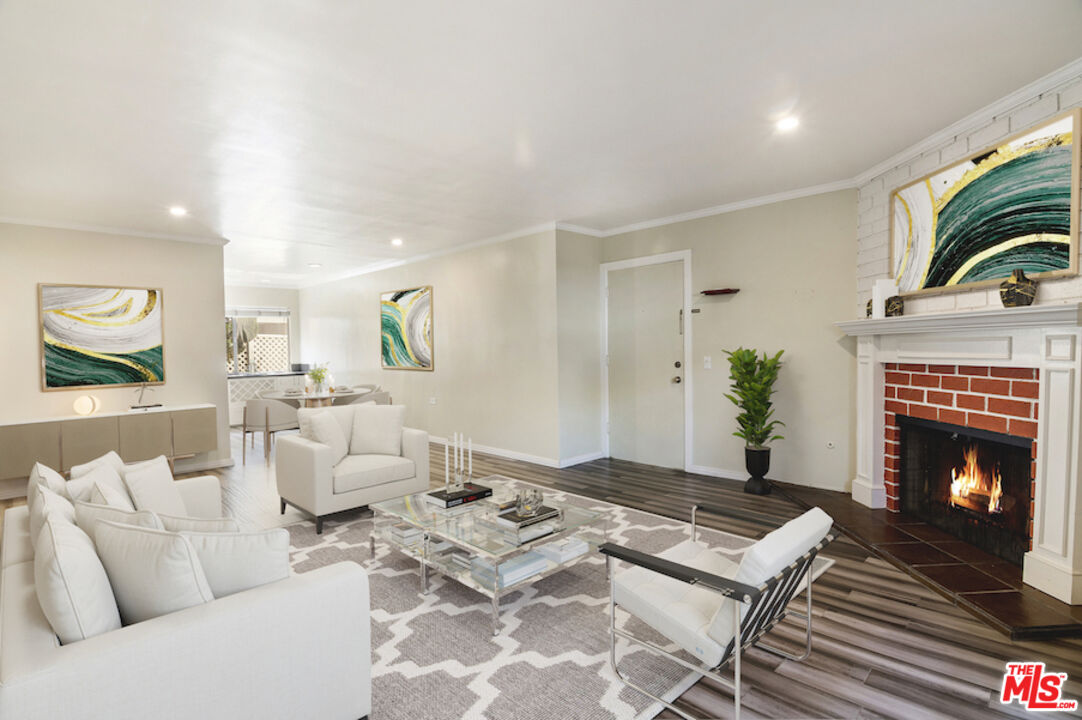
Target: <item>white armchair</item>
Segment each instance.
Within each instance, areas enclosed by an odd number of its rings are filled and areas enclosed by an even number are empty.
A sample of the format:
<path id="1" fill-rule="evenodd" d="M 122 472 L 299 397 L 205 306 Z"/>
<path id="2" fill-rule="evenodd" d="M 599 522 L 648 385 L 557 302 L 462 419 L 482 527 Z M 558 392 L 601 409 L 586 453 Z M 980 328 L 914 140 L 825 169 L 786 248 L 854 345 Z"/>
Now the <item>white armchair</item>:
<path id="1" fill-rule="evenodd" d="M 734 718 L 740 719 L 741 652 L 753 645 L 792 660 L 804 660 L 811 654 L 811 632 L 812 564 L 817 553 L 834 538 L 829 533 L 834 521 L 819 508 L 811 509 L 738 553 L 718 554 L 697 541 L 695 519 L 698 510 L 738 517 L 742 515 L 716 507 L 697 505 L 692 510 L 691 538 L 655 557 L 606 542 L 598 550 L 606 556 L 610 580 L 610 663 L 621 681 L 683 717 L 693 720 L 688 714 L 630 681 L 617 667 L 616 640 L 618 636 L 660 654 L 696 672 L 709 675 L 734 693 Z M 803 654 L 798 656 L 763 644 L 760 639 L 789 613 L 805 621 L 806 645 Z M 618 605 L 653 628 L 696 659 L 696 665 L 617 627 L 615 609 Z M 787 609 L 787 605 L 804 583 L 808 600 L 804 614 Z M 629 569 L 614 573 L 613 560 L 623 561 L 634 566 Z M 731 664 L 734 671 L 732 683 L 717 673 Z"/>
<path id="2" fill-rule="evenodd" d="M 288 504 L 314 516 L 318 533 L 322 533 L 323 521 L 328 515 L 365 507 L 372 503 L 427 490 L 429 486 L 429 445 L 427 431 L 402 427 L 399 454 L 354 452 L 360 444 L 353 426 L 356 413 L 367 413 L 377 406 L 344 405 L 318 409 L 301 409 L 298 414 L 301 427 L 300 436 L 282 436 L 277 445 L 276 477 L 282 514 Z M 350 438 L 348 453 L 337 464 L 331 446 L 314 440 L 310 428 L 311 416 L 324 412 L 331 413 L 346 438 Z"/>

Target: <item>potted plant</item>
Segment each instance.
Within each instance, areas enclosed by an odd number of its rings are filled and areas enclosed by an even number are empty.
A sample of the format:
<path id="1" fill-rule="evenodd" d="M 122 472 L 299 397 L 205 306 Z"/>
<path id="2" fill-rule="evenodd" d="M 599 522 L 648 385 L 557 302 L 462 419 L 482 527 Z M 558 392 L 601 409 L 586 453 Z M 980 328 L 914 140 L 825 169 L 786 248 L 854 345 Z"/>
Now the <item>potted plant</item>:
<path id="1" fill-rule="evenodd" d="M 771 399 L 781 364 L 780 358 L 784 351 L 779 351 L 772 357 L 768 357 L 765 352 L 759 357 L 756 350 L 740 348 L 731 352 L 727 351 L 731 368 L 732 394 L 726 395 L 741 411 L 737 418 L 739 429 L 732 434 L 745 440 L 745 455 L 746 467 L 750 475 L 744 486 L 745 492 L 762 495 L 770 494 L 770 484 L 765 478 L 770 462 L 770 441 L 784 438 L 774 432 L 776 426 L 785 426 L 781 421 L 771 419 L 774 412 Z"/>
<path id="2" fill-rule="evenodd" d="M 324 384 L 328 378 L 328 369 L 326 364 L 317 365 L 308 371 L 308 376 L 314 385 L 316 394 L 321 394 L 324 390 Z"/>

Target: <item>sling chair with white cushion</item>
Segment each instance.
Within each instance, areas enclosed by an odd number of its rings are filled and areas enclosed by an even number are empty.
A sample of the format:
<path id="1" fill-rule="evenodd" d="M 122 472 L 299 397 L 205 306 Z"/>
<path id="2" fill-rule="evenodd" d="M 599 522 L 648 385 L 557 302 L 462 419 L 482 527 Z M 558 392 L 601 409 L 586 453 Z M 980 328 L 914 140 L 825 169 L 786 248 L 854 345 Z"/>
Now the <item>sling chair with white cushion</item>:
<path id="1" fill-rule="evenodd" d="M 696 541 L 696 513 L 700 511 L 740 517 L 748 516 L 701 504 L 692 508 L 691 538 L 655 556 L 607 543 L 598 548 L 606 556 L 610 581 L 610 663 L 622 682 L 684 717 L 694 720 L 690 715 L 631 682 L 617 669 L 616 636 L 661 654 L 695 672 L 711 675 L 734 693 L 735 718 L 740 716 L 741 652 L 754 645 L 792 660 L 805 660 L 811 653 L 811 567 L 816 554 L 831 541 L 832 518 L 819 508 L 814 508 L 771 532 L 746 549 L 719 553 Z M 790 612 L 806 624 L 806 648 L 800 657 L 758 643 L 760 639 Z M 617 604 L 699 660 L 698 666 L 617 627 L 615 611 Z M 805 612 L 787 611 L 788 604 L 804 580 L 807 596 Z M 718 673 L 731 663 L 735 679 L 731 683 Z M 634 565 L 630 569 L 614 572 L 613 559 Z"/>

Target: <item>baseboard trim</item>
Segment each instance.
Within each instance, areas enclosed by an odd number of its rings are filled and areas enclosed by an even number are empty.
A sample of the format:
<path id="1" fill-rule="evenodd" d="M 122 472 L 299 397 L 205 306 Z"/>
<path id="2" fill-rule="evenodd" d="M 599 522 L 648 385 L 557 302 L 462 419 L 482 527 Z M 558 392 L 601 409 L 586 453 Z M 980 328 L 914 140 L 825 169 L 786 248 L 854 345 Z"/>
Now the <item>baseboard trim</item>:
<path id="1" fill-rule="evenodd" d="M 231 458 L 196 462 L 176 461 L 174 470 L 178 474 L 185 474 L 210 470 L 227 468 L 235 466 L 235 461 Z"/>
<path id="2" fill-rule="evenodd" d="M 700 465 L 691 465 L 686 468 L 686 472 L 691 473 L 732 480 L 742 481 L 747 479 L 747 472 L 743 471 Z"/>
<path id="3" fill-rule="evenodd" d="M 560 466 L 558 461 L 554 459 L 511 450 L 478 444 L 474 444 L 473 449 L 481 453 L 492 455 L 503 458 L 522 461 L 553 468 L 559 468 Z M 430 436 L 430 443 L 449 445 L 451 441 L 446 437 Z"/>
<path id="4" fill-rule="evenodd" d="M 607 457 L 606 453 L 599 451 L 588 453 L 560 460 L 558 467 L 562 469 Z"/>

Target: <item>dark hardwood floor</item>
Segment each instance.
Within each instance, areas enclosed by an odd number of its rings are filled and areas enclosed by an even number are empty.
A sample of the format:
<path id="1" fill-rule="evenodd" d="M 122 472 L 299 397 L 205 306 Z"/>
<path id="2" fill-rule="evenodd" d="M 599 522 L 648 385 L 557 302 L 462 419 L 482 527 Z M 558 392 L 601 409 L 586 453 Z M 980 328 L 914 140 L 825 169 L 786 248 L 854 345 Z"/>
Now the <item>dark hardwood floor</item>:
<path id="1" fill-rule="evenodd" d="M 997 701 L 1006 661 L 1044 661 L 1050 671 L 1069 673 L 1064 696 L 1082 700 L 1082 640 L 1075 638 L 1039 641 L 1015 641 L 973 617 L 843 533 L 825 552 L 837 563 L 815 583 L 813 599 L 814 645 L 813 655 L 801 664 L 760 651 L 749 652 L 744 667 L 744 718 L 938 718 L 967 719 L 1029 716 L 1019 705 L 1003 706 Z M 765 498 L 743 494 L 741 483 L 615 460 L 600 460 L 561 470 L 475 453 L 475 475 L 499 474 L 687 521 L 693 502 L 708 502 L 765 516 L 764 520 L 703 517 L 706 526 L 757 538 L 804 510 L 779 492 Z M 278 500 L 273 488 L 273 467 L 265 471 L 260 448 L 248 458 L 247 472 L 240 466 L 221 472 L 227 507 L 253 520 L 275 518 Z M 677 705 L 700 717 L 731 717 L 731 696 L 717 684 L 704 679 L 682 695 Z M 796 649 L 803 636 L 798 623 L 787 620 L 772 632 L 771 642 Z M 431 478 L 443 478 L 443 448 L 433 444 Z M 802 598 L 793 605 L 802 610 Z M 677 717 L 668 711 L 659 717 Z"/>

